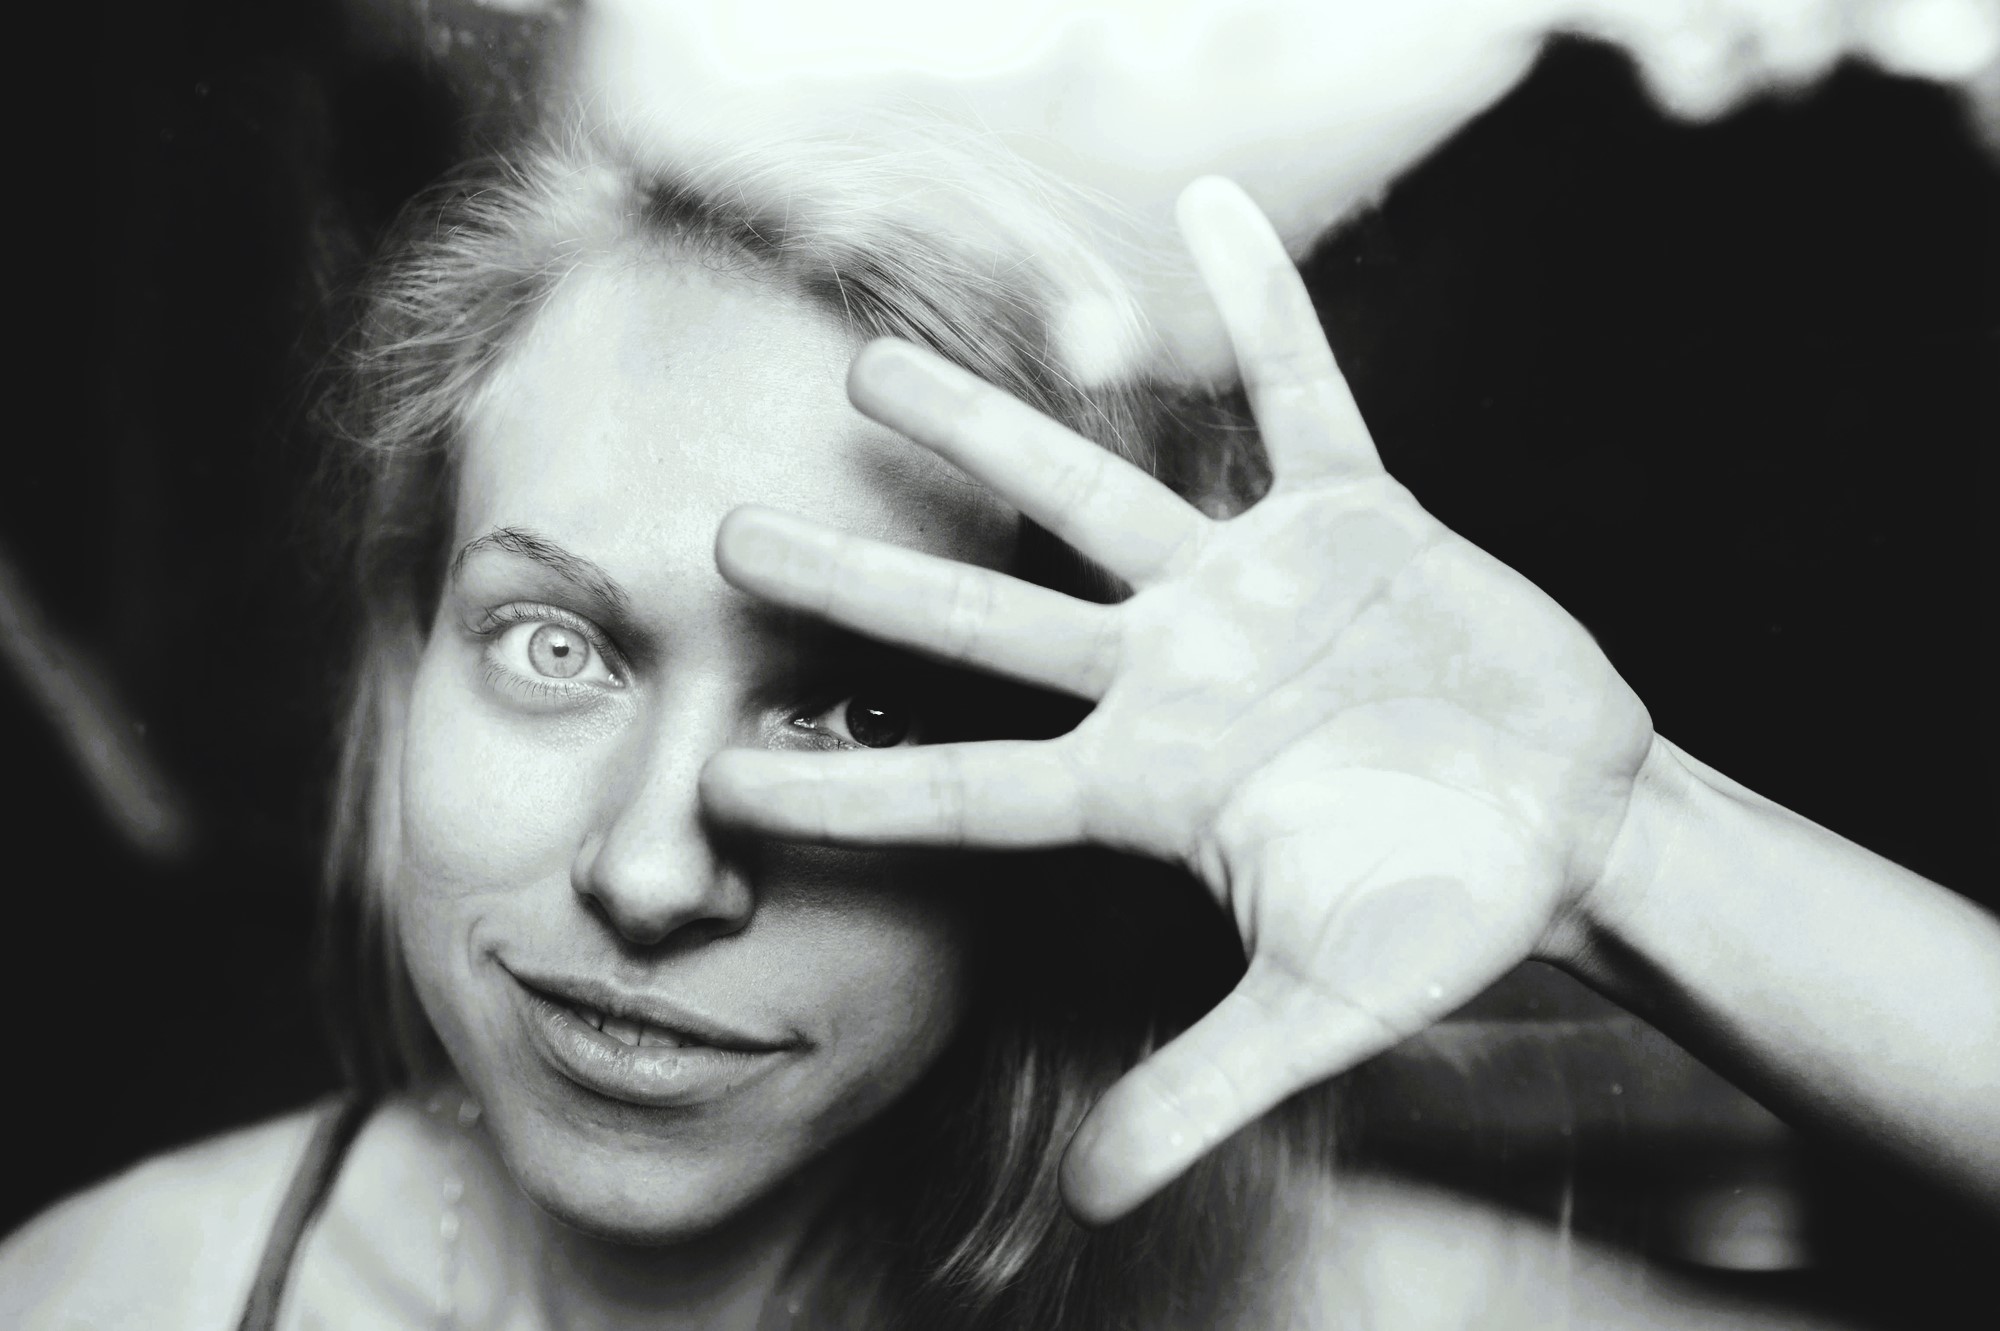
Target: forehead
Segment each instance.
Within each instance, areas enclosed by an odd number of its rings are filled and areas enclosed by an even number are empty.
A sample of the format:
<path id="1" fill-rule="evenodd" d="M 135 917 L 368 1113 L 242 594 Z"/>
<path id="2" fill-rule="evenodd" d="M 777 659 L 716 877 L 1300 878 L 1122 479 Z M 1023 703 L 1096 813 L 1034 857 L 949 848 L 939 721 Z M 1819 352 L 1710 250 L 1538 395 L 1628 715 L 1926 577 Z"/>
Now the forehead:
<path id="1" fill-rule="evenodd" d="M 845 373 L 859 341 L 829 313 L 773 279 L 681 258 L 627 255 L 588 266 L 567 277 L 501 361 L 467 414 L 456 527 L 459 541 L 495 526 L 528 526 L 627 575 L 711 565 L 715 528 L 729 510 L 743 503 L 766 504 L 864 535 L 962 560 L 1002 567 L 1012 556 L 1017 523 L 1012 511 L 936 457 L 861 415 L 845 398 Z"/>

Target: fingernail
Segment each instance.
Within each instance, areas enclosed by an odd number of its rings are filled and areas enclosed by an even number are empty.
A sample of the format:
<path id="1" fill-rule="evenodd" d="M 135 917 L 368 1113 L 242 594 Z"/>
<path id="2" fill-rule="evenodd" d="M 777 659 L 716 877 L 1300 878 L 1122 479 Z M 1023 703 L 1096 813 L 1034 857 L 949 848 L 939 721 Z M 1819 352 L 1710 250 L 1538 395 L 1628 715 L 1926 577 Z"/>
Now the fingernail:
<path id="1" fill-rule="evenodd" d="M 1217 220 L 1241 208 L 1240 200 L 1245 197 L 1240 187 L 1225 177 L 1211 175 L 1198 178 L 1183 189 L 1176 203 L 1176 216 L 1184 232 L 1192 224 L 1199 230 L 1213 227 Z"/>
<path id="2" fill-rule="evenodd" d="M 857 406 L 863 396 L 871 403 L 932 416 L 956 408 L 963 395 L 959 386 L 951 380 L 946 365 L 913 345 L 895 340 L 884 340 L 871 343 L 854 365 Z"/>
<path id="3" fill-rule="evenodd" d="M 725 549 L 729 562 L 740 570 L 775 575 L 798 569 L 805 552 L 815 546 L 823 534 L 814 525 L 774 510 L 759 508 L 745 508 L 735 511 L 725 522 L 718 543 Z"/>
<path id="4" fill-rule="evenodd" d="M 785 543 L 769 522 L 767 515 L 738 510 L 724 527 L 725 542 L 732 558 L 739 562 L 768 565 L 781 557 Z"/>

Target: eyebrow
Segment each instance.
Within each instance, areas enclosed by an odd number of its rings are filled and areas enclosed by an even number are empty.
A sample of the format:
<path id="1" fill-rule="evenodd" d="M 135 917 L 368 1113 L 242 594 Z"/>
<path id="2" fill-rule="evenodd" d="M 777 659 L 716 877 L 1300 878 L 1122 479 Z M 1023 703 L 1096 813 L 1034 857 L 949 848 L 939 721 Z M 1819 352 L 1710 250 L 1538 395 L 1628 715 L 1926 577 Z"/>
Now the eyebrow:
<path id="1" fill-rule="evenodd" d="M 469 558 L 485 550 L 496 550 L 519 555 L 549 570 L 598 602 L 607 627 L 632 639 L 627 646 L 638 648 L 645 637 L 633 619 L 631 596 L 603 567 L 531 528 L 511 526 L 496 528 L 465 543 L 450 562 L 450 578 L 456 582 Z M 786 637 L 795 642 L 810 641 L 832 661 L 856 665 L 872 661 L 922 661 L 921 654 L 895 648 L 803 613 L 762 602 L 752 602 L 741 607 L 741 613 L 767 633 Z"/>
<path id="2" fill-rule="evenodd" d="M 545 567 L 582 590 L 622 617 L 630 613 L 631 599 L 619 583 L 594 562 L 567 549 L 533 530 L 520 527 L 500 527 L 492 530 L 467 542 L 456 554 L 450 566 L 451 578 L 456 582 L 470 556 L 485 550 L 499 550 L 526 558 Z"/>

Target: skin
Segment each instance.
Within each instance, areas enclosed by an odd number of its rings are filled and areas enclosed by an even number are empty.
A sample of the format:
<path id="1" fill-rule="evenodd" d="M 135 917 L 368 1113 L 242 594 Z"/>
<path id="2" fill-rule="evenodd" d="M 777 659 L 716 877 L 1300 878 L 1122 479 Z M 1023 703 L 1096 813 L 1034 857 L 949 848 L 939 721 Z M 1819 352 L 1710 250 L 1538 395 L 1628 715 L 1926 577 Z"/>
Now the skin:
<path id="1" fill-rule="evenodd" d="M 1264 500 L 1230 521 L 1210 520 L 1142 473 L 917 347 L 885 342 L 866 348 L 849 376 L 855 403 L 961 467 L 1137 588 L 1122 605 L 1090 605 L 765 511 L 732 514 L 717 548 L 724 573 L 761 596 L 944 658 L 1064 690 L 1096 705 L 1076 731 L 1051 741 L 955 745 L 806 764 L 780 754 L 719 754 L 703 777 L 708 806 L 730 824 L 829 844 L 1021 847 L 1093 841 L 1186 866 L 1237 923 L 1249 973 L 1218 1007 L 1114 1086 L 1078 1132 L 1065 1159 L 1064 1196 L 1088 1222 L 1123 1216 L 1214 1145 L 1295 1091 L 1344 1071 L 1442 1019 L 1521 961 L 1536 957 L 1570 968 L 1780 1109 L 1858 1136 L 2000 1211 L 2000 924 L 1976 906 L 1741 788 L 1670 745 L 1585 630 L 1531 583 L 1444 527 L 1386 473 L 1284 248 L 1250 199 L 1213 177 L 1183 193 L 1179 220 L 1232 341 L 1276 480 Z"/>
<path id="2" fill-rule="evenodd" d="M 456 533 L 459 547 L 499 530 L 515 535 L 468 552 L 451 580 L 414 678 L 397 777 L 400 845 L 392 901 L 416 988 L 520 1193 L 563 1224 L 571 1274 L 604 1267 L 598 1287 L 637 1307 L 701 1307 L 695 1294 L 658 1287 L 675 1262 L 658 1258 L 625 1276 L 614 1244 L 750 1249 L 781 1247 L 842 1165 L 841 1144 L 923 1075 L 947 1045 L 965 1005 L 967 939 L 934 855 L 747 844 L 718 835 L 698 805 L 697 776 L 708 757 L 730 745 L 815 756 L 850 744 L 840 701 L 858 687 L 894 699 L 885 656 L 814 622 L 758 605 L 718 576 L 710 548 L 723 514 L 746 500 L 814 513 L 934 557 L 999 567 L 1012 556 L 1018 517 L 925 453 L 854 411 L 841 390 L 854 339 L 804 299 L 761 279 L 702 264 L 617 257 L 574 274 L 496 371 L 468 417 Z M 777 1070 L 710 1103 L 665 1109 L 626 1105 L 564 1079 L 522 1038 L 516 972 L 609 976 L 759 1032 L 788 1033 L 802 1041 Z M 523 532 L 587 561 L 622 589 L 623 608 L 521 549 Z M 546 678 L 529 648 L 547 622 L 590 658 L 569 680 Z"/>
<path id="3" fill-rule="evenodd" d="M 1526 956 L 1565 964 L 1783 1109 L 1860 1133 L 1977 1198 L 2000 1198 L 2000 926 L 1977 908 L 1741 788 L 1668 745 L 1580 627 L 1526 582 L 1441 527 L 1385 475 L 1282 247 L 1241 192 L 1209 180 L 1183 197 L 1183 226 L 1230 330 L 1278 481 L 1251 513 L 1221 524 L 999 392 L 905 345 L 869 346 L 848 372 L 853 404 L 994 488 L 996 502 L 844 408 L 836 384 L 852 343 L 785 292 L 699 266 L 599 266 L 572 279 L 474 411 L 459 536 L 530 524 L 615 573 L 632 601 L 618 623 L 622 689 L 574 709 L 492 692 L 492 605 L 575 596 L 534 562 L 490 550 L 468 560 L 423 657 L 400 765 L 398 915 L 423 1000 L 491 1126 L 464 1157 L 463 1325 L 755 1326 L 808 1217 L 842 1176 L 842 1142 L 937 1056 L 965 995 L 963 930 L 915 860 L 885 860 L 885 848 L 1104 844 L 1185 864 L 1239 926 L 1251 966 L 1239 991 L 1112 1089 L 1071 1145 L 1063 1188 L 1084 1220 L 1119 1216 L 1290 1091 L 1339 1073 L 1433 1021 Z M 1576 1255 L 1581 1247 L 1401 1184 L 1342 1179 L 1299 1198 L 1321 1227 L 1297 1253 L 1299 1325 L 1335 1324 L 1355 1307 L 1386 1325 L 1785 1325 Z M 617 974 L 802 1029 L 812 1055 L 717 1112 L 635 1115 L 586 1100 L 520 1060 L 497 963 L 524 955 Z M 1069 736 L 846 753 L 803 752 L 796 721 L 822 722 L 832 645 L 737 592 L 940 658 L 1074 693 L 1098 706 Z M 435 1289 L 436 1178 L 463 1142 L 406 1103 L 377 1116 L 344 1175 L 304 1268 L 326 1293 L 307 1306 L 427 1309 Z M 1138 587 L 1121 606 L 1090 605 L 1005 578 L 1013 505 Z M 125 1249 L 174 1231 L 132 1200 L 216 1188 L 217 1170 L 195 1161 L 124 1200 L 145 1241 L 102 1246 L 106 1269 L 133 1280 Z M 102 1234 L 105 1204 L 78 1207 L 3 1256 L 33 1269 L 35 1246 L 71 1251 L 64 1223 Z M 742 831 L 785 839 L 750 853 Z"/>

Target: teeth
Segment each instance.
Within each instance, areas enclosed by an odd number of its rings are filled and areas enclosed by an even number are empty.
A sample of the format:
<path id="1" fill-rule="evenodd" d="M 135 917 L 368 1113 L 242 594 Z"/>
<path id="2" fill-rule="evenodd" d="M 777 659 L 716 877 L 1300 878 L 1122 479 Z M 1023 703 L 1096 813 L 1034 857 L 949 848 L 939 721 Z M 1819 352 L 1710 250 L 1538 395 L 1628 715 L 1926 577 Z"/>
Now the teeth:
<path id="1" fill-rule="evenodd" d="M 579 1019 L 628 1046 L 681 1048 L 691 1043 L 686 1038 L 666 1030 L 633 1020 L 608 1016 L 602 1011 L 579 1004 L 571 1004 L 571 1010 Z"/>

